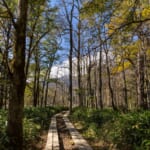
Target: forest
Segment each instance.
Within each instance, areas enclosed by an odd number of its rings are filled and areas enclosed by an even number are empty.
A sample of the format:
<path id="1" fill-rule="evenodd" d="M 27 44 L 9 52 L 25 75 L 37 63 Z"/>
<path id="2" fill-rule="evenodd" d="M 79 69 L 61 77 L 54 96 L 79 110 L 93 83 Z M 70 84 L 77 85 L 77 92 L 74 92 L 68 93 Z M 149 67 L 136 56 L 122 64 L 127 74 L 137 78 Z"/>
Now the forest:
<path id="1" fill-rule="evenodd" d="M 76 128 L 88 142 L 94 150 L 149 150 L 150 146 L 150 0 L 34 0 L 1 0 L 0 3 L 0 150 L 43 150 L 45 144 L 42 143 L 42 137 L 47 135 L 51 117 L 55 114 L 64 111 L 69 111 L 69 118 Z M 61 149 L 64 150 L 72 150 L 70 149 Z"/>

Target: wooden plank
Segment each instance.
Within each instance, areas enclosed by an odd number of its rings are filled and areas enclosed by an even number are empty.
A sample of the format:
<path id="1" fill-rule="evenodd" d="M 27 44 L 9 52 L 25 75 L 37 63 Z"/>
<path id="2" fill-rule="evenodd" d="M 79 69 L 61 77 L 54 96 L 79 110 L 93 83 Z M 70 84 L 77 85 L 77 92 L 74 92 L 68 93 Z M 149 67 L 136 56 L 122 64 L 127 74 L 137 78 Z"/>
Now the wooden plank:
<path id="1" fill-rule="evenodd" d="M 53 134 L 52 130 L 53 132 L 52 126 L 53 122 L 53 118 L 52 117 L 51 122 L 48 133 L 46 146 L 45 149 L 46 150 L 52 150 L 52 138 Z"/>
<path id="2" fill-rule="evenodd" d="M 59 141 L 57 128 L 56 117 L 57 116 L 53 116 L 51 120 L 51 122 L 48 133 L 47 141 L 46 145 L 45 150 L 59 150 Z"/>
<path id="3" fill-rule="evenodd" d="M 53 128 L 53 150 L 59 150 L 60 149 L 59 146 L 59 140 L 57 126 L 56 122 L 56 118 L 55 116 L 54 127 L 56 128 Z"/>
<path id="4" fill-rule="evenodd" d="M 75 128 L 72 123 L 71 123 L 67 117 L 68 116 L 64 116 L 63 118 L 67 127 L 74 142 L 76 148 L 80 150 L 92 150 L 91 146 L 87 143 L 87 142 Z"/>

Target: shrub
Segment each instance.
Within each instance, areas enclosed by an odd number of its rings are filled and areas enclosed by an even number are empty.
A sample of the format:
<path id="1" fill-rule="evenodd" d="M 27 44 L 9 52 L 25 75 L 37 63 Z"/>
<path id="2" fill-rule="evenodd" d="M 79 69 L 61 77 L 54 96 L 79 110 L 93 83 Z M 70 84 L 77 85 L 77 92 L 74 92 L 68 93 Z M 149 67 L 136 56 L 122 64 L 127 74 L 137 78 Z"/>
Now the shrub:
<path id="1" fill-rule="evenodd" d="M 94 122 L 98 124 L 100 126 L 107 122 L 112 120 L 116 117 L 118 113 L 114 111 L 113 111 L 110 109 L 101 110 L 97 109 L 90 109 L 89 112 L 88 117 L 90 122 Z"/>
<path id="2" fill-rule="evenodd" d="M 27 146 L 26 144 L 34 140 L 39 137 L 41 129 L 42 130 L 48 129 L 50 123 L 50 119 L 54 114 L 59 112 L 67 108 L 56 106 L 58 107 L 47 107 L 43 108 L 37 107 L 38 108 L 33 107 L 25 108 L 24 111 L 23 128 L 23 134 L 26 147 Z M 0 150 L 10 149 L 6 146 L 8 146 L 8 138 L 6 133 L 7 119 L 7 111 L 3 110 L 0 110 Z"/>
<path id="3" fill-rule="evenodd" d="M 75 109 L 74 107 L 71 117 L 71 119 L 77 121 L 75 120 L 82 121 L 84 120 L 87 119 L 87 109 L 85 108 L 76 107 Z"/>
<path id="4" fill-rule="evenodd" d="M 98 139 L 106 142 L 110 144 L 110 143 L 116 146 L 116 148 L 123 150 L 149 150 L 150 148 L 150 111 L 143 111 L 131 112 L 123 113 L 111 110 L 111 109 L 100 110 L 85 108 L 78 108 L 80 107 L 73 109 L 73 112 L 70 117 L 74 122 L 77 122 L 82 121 L 82 129 L 81 129 L 83 134 L 86 138 L 96 140 Z"/>
<path id="5" fill-rule="evenodd" d="M 39 132 L 41 128 L 41 126 L 33 122 L 33 120 L 31 119 L 24 118 L 23 123 L 24 127 L 23 125 L 24 130 L 23 128 L 24 134 L 24 138 L 26 141 L 29 140 L 33 139 L 39 135 Z"/>
<path id="6" fill-rule="evenodd" d="M 56 107 L 35 107 L 37 108 L 33 107 L 25 108 L 24 110 L 24 114 L 27 119 L 32 119 L 33 122 L 41 126 L 41 128 L 46 129 L 48 129 L 50 121 L 50 119 L 54 114 L 59 112 L 65 109 L 66 109 L 66 108 L 58 106 Z"/>
<path id="7" fill-rule="evenodd" d="M 136 149 L 140 147 L 145 147 L 145 149 L 149 146 L 150 138 L 150 111 L 146 111 L 142 112 L 133 112 L 126 114 L 120 115 L 115 122 L 115 130 L 111 130 L 113 131 L 111 133 L 113 142 L 117 144 L 118 148 L 122 147 L 124 145 L 128 145 L 132 148 L 130 149 Z"/>
<path id="8" fill-rule="evenodd" d="M 8 142 L 8 138 L 6 134 L 7 119 L 7 111 L 3 110 L 0 110 L 0 148 L 1 150 L 5 149 L 5 148 L 4 144 L 5 146 Z"/>

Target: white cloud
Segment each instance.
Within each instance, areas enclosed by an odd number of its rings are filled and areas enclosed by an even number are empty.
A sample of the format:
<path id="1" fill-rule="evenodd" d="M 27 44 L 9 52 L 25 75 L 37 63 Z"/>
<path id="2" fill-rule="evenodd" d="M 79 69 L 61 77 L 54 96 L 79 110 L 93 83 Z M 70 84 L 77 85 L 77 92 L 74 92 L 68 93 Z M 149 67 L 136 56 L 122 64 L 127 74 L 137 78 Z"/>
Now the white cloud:
<path id="1" fill-rule="evenodd" d="M 51 77 L 54 78 L 59 78 L 64 76 L 68 76 L 69 74 L 69 62 L 67 58 L 66 60 L 64 60 L 61 64 L 53 66 L 51 70 Z M 72 62 L 73 71 L 73 75 L 78 75 L 76 74 L 77 72 L 77 58 L 73 58 L 73 64 Z M 86 65 L 84 64 L 86 61 L 86 64 L 89 64 L 89 60 L 88 56 L 83 56 L 85 57 L 82 57 L 80 64 L 81 62 L 81 66 L 82 66 Z M 95 56 L 91 56 L 91 61 L 98 61 L 99 59 L 99 52 L 96 53 L 96 59 Z M 105 62 L 106 57 L 104 51 L 102 54 L 103 61 Z M 109 56 L 110 57 L 112 57 L 112 53 L 110 51 Z"/>
<path id="2" fill-rule="evenodd" d="M 53 66 L 51 70 L 51 77 L 54 78 L 59 78 L 63 76 L 65 76 L 69 74 L 69 64 L 68 60 L 66 60 L 61 63 L 61 64 Z"/>

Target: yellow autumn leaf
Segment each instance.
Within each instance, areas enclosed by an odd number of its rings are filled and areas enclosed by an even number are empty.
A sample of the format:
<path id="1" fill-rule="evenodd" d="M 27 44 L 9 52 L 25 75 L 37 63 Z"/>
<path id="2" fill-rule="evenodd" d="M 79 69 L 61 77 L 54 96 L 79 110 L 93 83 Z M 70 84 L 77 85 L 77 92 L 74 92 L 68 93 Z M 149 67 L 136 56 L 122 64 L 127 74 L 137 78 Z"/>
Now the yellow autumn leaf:
<path id="1" fill-rule="evenodd" d="M 150 57 L 150 49 L 147 49 L 146 53 L 148 57 L 149 55 Z"/>
<path id="2" fill-rule="evenodd" d="M 112 74 L 118 73 L 122 72 L 122 71 L 127 69 L 131 67 L 131 63 L 129 61 L 125 61 L 127 62 L 124 62 L 124 64 L 119 64 L 121 65 L 115 66 L 112 70 Z M 123 65 L 124 65 L 124 66 L 123 67 Z"/>
<path id="3" fill-rule="evenodd" d="M 142 12 L 142 17 L 145 18 L 150 17 L 150 7 L 148 8 L 144 8 Z"/>

